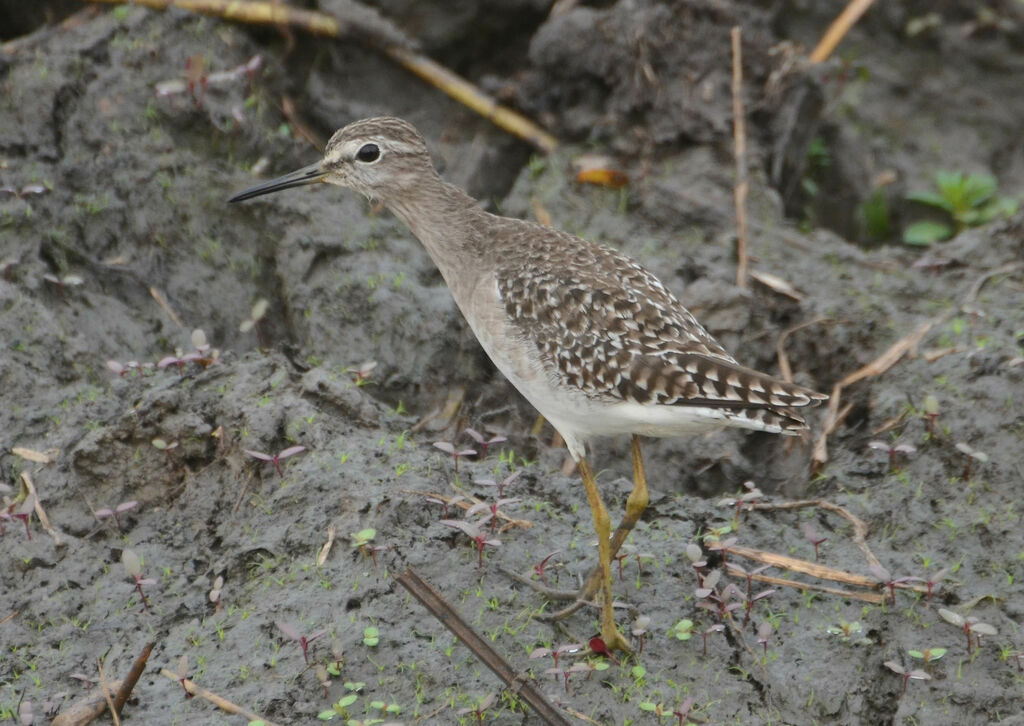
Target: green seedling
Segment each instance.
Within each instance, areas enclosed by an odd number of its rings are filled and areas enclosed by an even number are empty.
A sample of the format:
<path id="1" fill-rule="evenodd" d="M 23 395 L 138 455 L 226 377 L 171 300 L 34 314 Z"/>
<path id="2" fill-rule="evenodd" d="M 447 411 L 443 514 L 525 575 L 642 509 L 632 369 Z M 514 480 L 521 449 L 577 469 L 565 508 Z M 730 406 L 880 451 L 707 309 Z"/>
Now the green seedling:
<path id="1" fill-rule="evenodd" d="M 938 647 L 921 650 L 908 650 L 908 655 L 912 658 L 924 661 L 925 669 L 929 668 L 932 662 L 941 659 L 947 652 L 947 648 Z"/>
<path id="2" fill-rule="evenodd" d="M 373 626 L 369 626 L 364 629 L 364 633 L 363 644 L 369 647 L 376 647 L 379 643 L 380 634 L 378 628 Z"/>
<path id="3" fill-rule="evenodd" d="M 941 171 L 936 173 L 934 181 L 938 192 L 927 191 L 908 194 L 907 199 L 940 211 L 948 216 L 948 222 L 921 221 L 912 224 L 905 229 L 903 239 L 906 244 L 927 246 L 939 241 L 949 239 L 967 227 L 983 225 L 1001 216 L 1010 217 L 1016 212 L 1018 201 L 1011 198 L 999 196 L 995 177 L 987 174 L 966 174 L 962 172 Z"/>
<path id="4" fill-rule="evenodd" d="M 339 716 L 347 720 L 349 717 L 348 708 L 358 701 L 359 697 L 357 693 L 349 693 L 340 697 L 338 701 L 331 705 L 331 709 L 320 712 L 317 716 L 319 720 L 326 721 L 332 720 Z"/>
<path id="5" fill-rule="evenodd" d="M 840 620 L 839 626 L 830 626 L 826 631 L 830 634 L 838 636 L 841 642 L 851 643 L 854 645 L 868 645 L 872 644 L 871 639 L 861 635 L 863 632 L 863 625 L 857 621 L 849 622 Z"/>
<path id="6" fill-rule="evenodd" d="M 671 638 L 675 638 L 681 641 L 686 641 L 692 638 L 694 623 L 691 619 L 683 619 L 675 623 L 669 630 L 667 635 Z"/>

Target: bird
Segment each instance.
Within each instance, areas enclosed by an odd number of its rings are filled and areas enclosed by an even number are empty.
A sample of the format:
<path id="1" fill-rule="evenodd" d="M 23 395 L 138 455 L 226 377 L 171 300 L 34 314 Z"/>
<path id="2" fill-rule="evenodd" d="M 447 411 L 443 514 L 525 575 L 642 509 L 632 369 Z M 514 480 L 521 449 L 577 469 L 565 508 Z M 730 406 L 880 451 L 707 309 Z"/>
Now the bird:
<path id="1" fill-rule="evenodd" d="M 608 650 L 631 650 L 614 621 L 610 562 L 650 502 L 639 437 L 672 437 L 730 427 L 796 435 L 808 426 L 793 409 L 816 405 L 828 396 L 740 365 L 655 276 L 635 260 L 611 248 L 538 223 L 489 213 L 469 194 L 442 179 L 433 166 L 424 137 L 409 122 L 392 116 L 353 121 L 332 135 L 319 161 L 235 194 L 228 202 L 238 202 L 300 186 L 324 182 L 353 190 L 388 209 L 407 226 L 433 259 L 468 325 L 495 366 L 557 430 L 580 473 L 593 516 L 600 560 L 579 593 L 579 604 L 601 593 L 601 638 Z M 594 438 L 630 434 L 634 480 L 621 523 L 612 535 L 610 517 L 586 457 L 586 445 Z"/>

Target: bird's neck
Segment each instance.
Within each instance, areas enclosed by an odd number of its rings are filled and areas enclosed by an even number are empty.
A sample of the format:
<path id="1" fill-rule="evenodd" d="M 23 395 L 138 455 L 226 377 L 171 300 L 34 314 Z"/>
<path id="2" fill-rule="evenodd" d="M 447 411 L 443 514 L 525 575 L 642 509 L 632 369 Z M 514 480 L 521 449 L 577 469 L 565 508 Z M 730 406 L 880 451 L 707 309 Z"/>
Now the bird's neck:
<path id="1" fill-rule="evenodd" d="M 472 266 L 472 259 L 479 259 L 473 248 L 479 238 L 474 221 L 483 214 L 475 200 L 460 189 L 436 177 L 428 183 L 419 185 L 413 192 L 401 194 L 401 199 L 386 200 L 387 207 L 406 224 L 423 245 L 437 266 L 459 304 L 464 287 L 475 284 L 475 277 L 466 269 Z"/>

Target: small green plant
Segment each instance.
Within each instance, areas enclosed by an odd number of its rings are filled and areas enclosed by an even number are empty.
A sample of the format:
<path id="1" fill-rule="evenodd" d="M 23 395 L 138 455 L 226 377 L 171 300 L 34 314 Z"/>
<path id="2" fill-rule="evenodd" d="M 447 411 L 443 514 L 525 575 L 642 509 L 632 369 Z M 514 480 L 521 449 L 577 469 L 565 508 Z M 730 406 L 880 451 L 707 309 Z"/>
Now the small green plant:
<path id="1" fill-rule="evenodd" d="M 917 680 L 930 680 L 931 676 L 923 670 L 916 669 L 908 671 L 902 666 L 894 661 L 887 661 L 883 664 L 889 669 L 903 678 L 903 689 L 901 695 L 906 693 L 908 681 L 912 679 Z"/>
<path id="2" fill-rule="evenodd" d="M 966 174 L 962 172 L 941 171 L 936 173 L 934 180 L 937 192 L 929 191 L 912 193 L 907 196 L 908 200 L 939 210 L 949 216 L 949 222 L 919 221 L 912 224 L 904 230 L 903 241 L 910 245 L 926 246 L 952 237 L 967 227 L 983 225 L 1001 216 L 1010 216 L 1016 212 L 1018 201 L 1012 198 L 999 196 L 997 192 L 997 181 L 993 176 L 986 174 Z"/>
<path id="3" fill-rule="evenodd" d="M 380 634 L 378 628 L 373 626 L 369 626 L 364 629 L 364 633 L 363 644 L 369 647 L 376 647 L 379 643 L 379 638 Z"/>
<path id="4" fill-rule="evenodd" d="M 869 645 L 872 643 L 871 639 L 861 635 L 863 632 L 863 625 L 857 621 L 849 622 L 840 620 L 839 625 L 830 627 L 826 630 L 830 634 L 838 636 L 841 642 L 850 643 L 857 645 Z"/>
<path id="5" fill-rule="evenodd" d="M 930 648 L 922 650 L 909 650 L 908 655 L 912 658 L 923 660 L 926 670 L 930 667 L 931 663 L 943 657 L 947 652 L 947 648 L 938 647 L 936 648 Z"/>
<path id="6" fill-rule="evenodd" d="M 692 620 L 688 619 L 683 619 L 675 623 L 669 630 L 667 635 L 671 638 L 675 638 L 681 641 L 686 641 L 692 638 L 694 624 Z"/>

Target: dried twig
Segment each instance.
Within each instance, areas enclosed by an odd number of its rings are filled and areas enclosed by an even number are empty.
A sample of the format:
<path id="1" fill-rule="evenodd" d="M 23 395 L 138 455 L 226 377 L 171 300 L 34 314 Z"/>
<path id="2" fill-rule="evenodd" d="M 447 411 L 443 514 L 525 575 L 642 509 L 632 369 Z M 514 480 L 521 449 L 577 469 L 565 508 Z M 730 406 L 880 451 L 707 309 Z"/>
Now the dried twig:
<path id="1" fill-rule="evenodd" d="M 742 67 L 741 28 L 737 26 L 731 29 L 732 61 L 732 100 L 736 180 L 734 188 L 734 197 L 737 227 L 737 262 L 736 283 L 739 288 L 747 287 L 747 269 L 748 265 L 746 203 L 748 191 L 748 180 L 746 154 L 746 138 L 744 112 L 742 96 Z"/>
<path id="2" fill-rule="evenodd" d="M 147 661 L 155 644 L 151 642 L 146 645 L 134 663 L 127 676 L 116 690 L 116 695 L 113 701 L 113 712 L 119 715 L 121 710 L 128 699 L 138 680 L 144 672 Z"/>
<path id="3" fill-rule="evenodd" d="M 59 531 L 51 523 L 43 507 L 33 482 L 28 472 L 24 470 L 21 474 L 22 482 L 28 493 L 33 499 L 34 510 L 40 523 L 44 529 L 55 541 L 56 546 L 60 547 L 64 545 L 63 539 Z"/>
<path id="4" fill-rule="evenodd" d="M 118 712 L 114 708 L 111 686 L 107 681 L 103 669 L 103 657 L 97 659 L 97 663 L 100 680 L 100 685 L 105 699 L 106 705 L 116 726 L 120 726 L 120 720 Z"/>
<path id="5" fill-rule="evenodd" d="M 557 139 L 521 114 L 502 106 L 493 98 L 460 76 L 424 56 L 414 52 L 398 43 L 394 37 L 381 37 L 380 32 L 366 36 L 372 41 L 370 45 L 377 48 L 394 61 L 464 105 L 475 111 L 506 131 L 526 141 L 548 154 L 558 146 Z M 112 4 L 133 4 L 161 10 L 173 7 L 234 21 L 252 24 L 296 27 L 308 33 L 336 39 L 347 36 L 355 24 L 341 22 L 334 16 L 273 2 L 245 2 L 237 0 L 84 0 Z"/>
<path id="6" fill-rule="evenodd" d="M 843 11 L 829 27 L 811 54 L 809 59 L 813 63 L 818 63 L 827 59 L 841 40 L 849 31 L 874 2 L 874 0 L 851 0 Z"/>
<path id="7" fill-rule="evenodd" d="M 510 692 L 520 695 L 546 724 L 557 726 L 569 726 L 569 722 L 560 710 L 553 706 L 530 680 L 513 669 L 490 645 L 486 640 L 482 639 L 432 587 L 410 568 L 395 579 L 404 587 L 435 617 L 474 653 L 476 657 L 503 681 Z"/>
<path id="8" fill-rule="evenodd" d="M 239 714 L 244 716 L 251 721 L 258 721 L 267 726 L 279 726 L 271 721 L 208 690 L 199 686 L 189 679 L 182 677 L 177 673 L 163 667 L 160 672 L 165 678 L 181 684 L 188 693 L 208 701 L 227 713 Z"/>
<path id="9" fill-rule="evenodd" d="M 52 720 L 50 726 L 84 726 L 100 716 L 107 710 L 106 692 L 102 689 L 98 689 L 83 697 L 66 708 Z M 120 680 L 107 682 L 110 689 L 119 690 L 122 684 Z"/>

